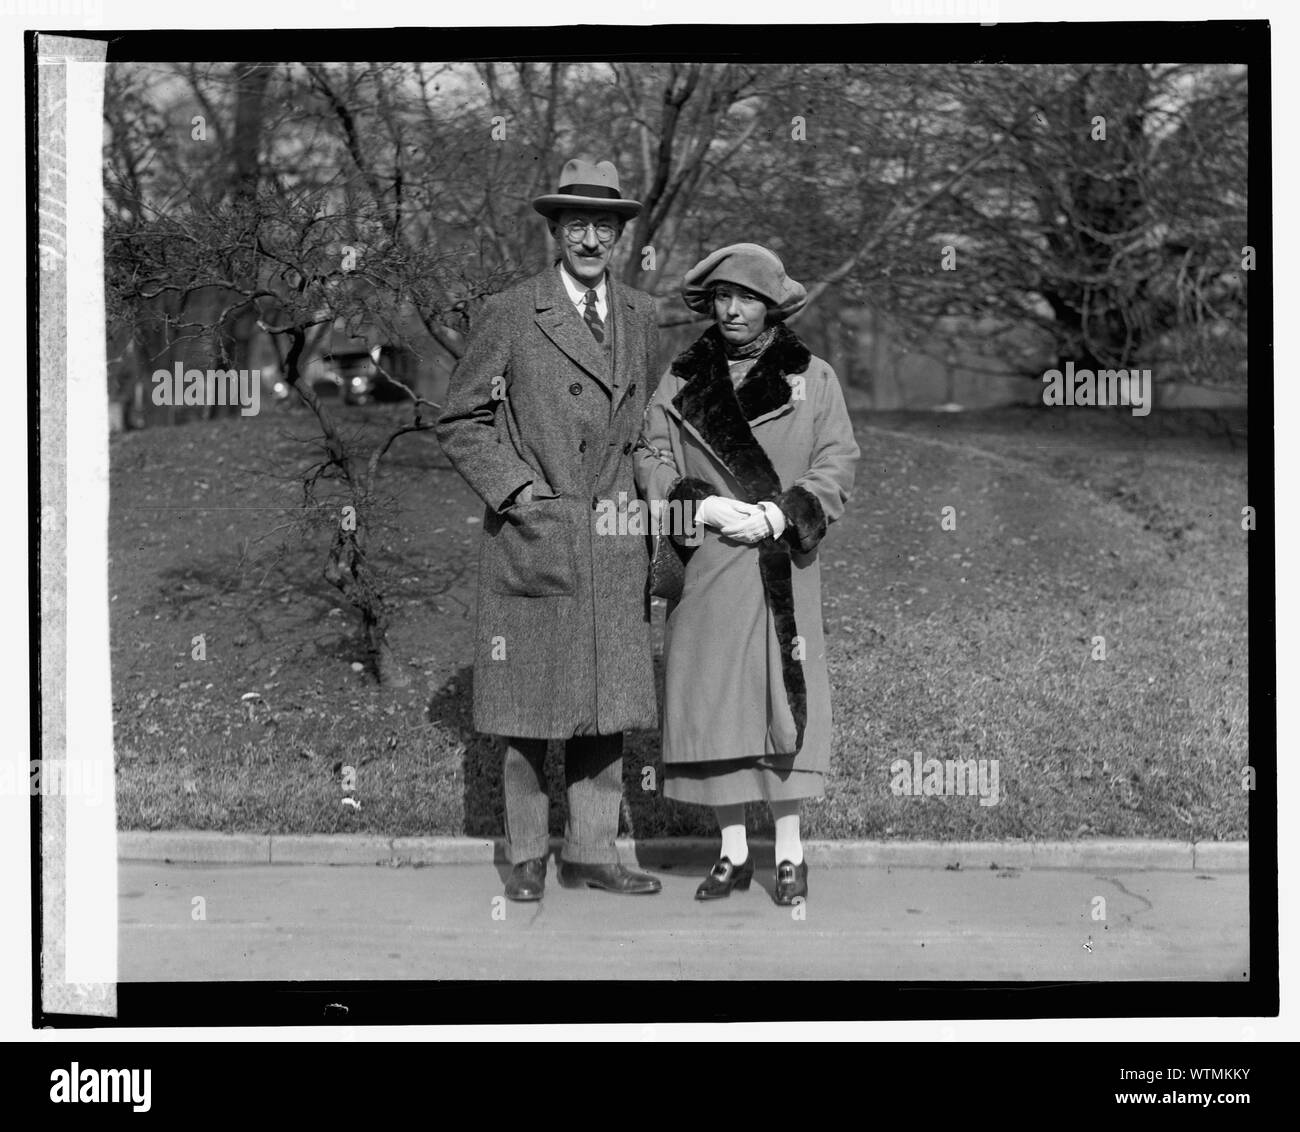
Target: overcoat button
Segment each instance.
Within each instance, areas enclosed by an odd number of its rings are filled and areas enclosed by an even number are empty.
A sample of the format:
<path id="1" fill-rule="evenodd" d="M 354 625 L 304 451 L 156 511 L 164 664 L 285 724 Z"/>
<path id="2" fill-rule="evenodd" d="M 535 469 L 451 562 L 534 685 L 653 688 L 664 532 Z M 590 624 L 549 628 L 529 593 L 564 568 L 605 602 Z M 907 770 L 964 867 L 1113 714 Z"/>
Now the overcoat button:
<path id="1" fill-rule="evenodd" d="M 582 453 L 586 451 L 587 447 L 587 443 L 584 438 L 580 443 L 578 447 L 579 452 Z"/>
<path id="2" fill-rule="evenodd" d="M 574 396 L 580 395 L 582 388 L 581 383 L 574 382 L 569 387 L 569 392 Z"/>

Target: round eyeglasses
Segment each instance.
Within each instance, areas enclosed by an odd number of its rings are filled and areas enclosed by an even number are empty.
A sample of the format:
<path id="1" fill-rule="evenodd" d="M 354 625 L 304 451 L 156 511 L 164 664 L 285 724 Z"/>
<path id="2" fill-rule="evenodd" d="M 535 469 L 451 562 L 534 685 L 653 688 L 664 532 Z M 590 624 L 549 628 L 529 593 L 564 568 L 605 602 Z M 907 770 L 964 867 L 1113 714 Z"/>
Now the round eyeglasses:
<path id="1" fill-rule="evenodd" d="M 595 233 L 600 242 L 607 243 L 613 240 L 617 232 L 616 228 L 606 223 L 593 224 L 576 220 L 561 226 L 563 230 L 571 241 L 578 242 L 583 240 L 589 227 L 594 227 Z"/>

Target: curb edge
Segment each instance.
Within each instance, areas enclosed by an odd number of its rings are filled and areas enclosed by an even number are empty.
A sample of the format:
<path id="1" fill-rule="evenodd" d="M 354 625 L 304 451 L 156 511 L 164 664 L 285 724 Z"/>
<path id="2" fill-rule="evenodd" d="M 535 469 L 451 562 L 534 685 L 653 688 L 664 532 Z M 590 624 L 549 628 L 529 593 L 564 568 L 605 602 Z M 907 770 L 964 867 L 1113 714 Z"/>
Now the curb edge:
<path id="1" fill-rule="evenodd" d="M 1135 839 L 1129 840 L 1053 842 L 806 841 L 805 856 L 816 867 L 914 867 L 959 870 L 1014 869 L 1118 869 L 1241 872 L 1249 870 L 1249 842 L 1185 842 Z M 270 835 L 177 830 L 173 831 L 118 831 L 118 860 L 197 864 L 349 865 L 405 866 L 507 863 L 504 839 L 457 837 L 387 837 L 372 834 Z M 710 864 L 716 858 L 717 840 L 695 838 L 668 838 L 640 841 L 618 839 L 619 858 L 628 865 Z M 755 839 L 751 844 L 761 859 L 772 855 L 773 842 Z M 551 852 L 558 852 L 561 840 L 552 838 Z"/>

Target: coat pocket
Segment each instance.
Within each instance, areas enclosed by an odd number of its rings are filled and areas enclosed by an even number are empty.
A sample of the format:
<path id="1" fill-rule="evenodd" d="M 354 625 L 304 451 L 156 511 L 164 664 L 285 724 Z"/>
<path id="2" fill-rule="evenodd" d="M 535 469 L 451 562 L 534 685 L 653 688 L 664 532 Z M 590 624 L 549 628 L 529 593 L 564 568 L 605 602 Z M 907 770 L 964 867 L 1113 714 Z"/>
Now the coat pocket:
<path id="1" fill-rule="evenodd" d="M 533 597 L 574 595 L 576 582 L 576 554 L 568 509 L 559 498 L 543 498 L 511 507 L 505 520 L 490 537 L 488 560 L 489 587 L 492 592 L 503 595 Z"/>

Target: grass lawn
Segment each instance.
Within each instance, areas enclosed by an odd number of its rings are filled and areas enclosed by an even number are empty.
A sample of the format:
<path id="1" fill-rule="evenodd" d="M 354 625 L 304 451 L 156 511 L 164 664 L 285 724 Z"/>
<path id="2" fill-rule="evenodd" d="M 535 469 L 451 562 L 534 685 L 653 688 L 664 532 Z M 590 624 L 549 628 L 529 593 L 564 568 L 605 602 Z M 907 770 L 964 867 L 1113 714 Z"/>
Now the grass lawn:
<path id="1" fill-rule="evenodd" d="M 1240 770 L 1248 763 L 1247 537 L 1239 522 L 1247 497 L 1244 416 L 1017 409 L 967 414 L 857 414 L 862 459 L 851 509 L 822 545 L 825 615 L 837 738 L 827 798 L 805 808 L 809 838 L 1065 839 L 1078 837 L 1245 838 L 1248 817 Z M 310 417 L 268 409 L 263 415 L 123 434 L 111 440 L 110 585 L 118 821 L 121 828 L 492 836 L 503 832 L 499 754 L 495 741 L 472 732 L 469 707 L 476 556 L 482 509 L 426 433 L 402 437 L 390 453 L 385 485 L 398 496 L 397 525 L 385 549 L 397 615 L 392 641 L 414 679 L 406 690 L 381 688 L 352 665 L 365 659 L 355 620 L 320 574 L 329 534 L 305 544 L 291 533 Z M 661 781 L 657 734 L 634 733 L 625 756 L 625 831 L 640 837 L 715 834 L 711 814 L 667 802 L 645 784 Z M 998 760 L 999 804 L 981 807 L 975 797 L 895 796 L 890 765 L 921 758 Z M 552 828 L 562 830 L 560 744 L 551 745 Z M 339 409 L 351 429 L 379 430 L 389 409 Z M 766 813 L 754 810 L 750 830 L 770 830 Z M 943 508 L 955 508 L 956 530 L 942 529 Z M 193 637 L 203 634 L 206 659 L 193 659 Z M 1095 637 L 1105 637 L 1105 660 L 1093 660 Z M 661 644 L 662 607 L 656 608 L 655 642 Z"/>

